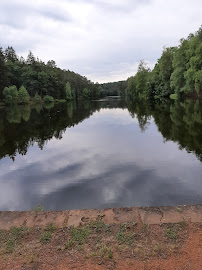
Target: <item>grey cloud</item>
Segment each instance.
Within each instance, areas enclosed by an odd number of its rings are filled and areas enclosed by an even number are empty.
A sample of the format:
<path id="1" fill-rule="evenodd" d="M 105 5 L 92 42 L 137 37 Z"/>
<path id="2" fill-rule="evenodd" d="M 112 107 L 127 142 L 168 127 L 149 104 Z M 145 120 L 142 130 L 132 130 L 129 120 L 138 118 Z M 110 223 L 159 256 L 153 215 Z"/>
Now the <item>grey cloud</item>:
<path id="1" fill-rule="evenodd" d="M 104 11 L 108 13 L 128 13 L 132 12 L 138 8 L 140 6 L 147 4 L 148 4 L 153 0 L 126 0 L 121 3 L 118 1 L 111 2 L 107 1 L 99 0 L 75 0 L 79 3 L 83 2 L 94 5 L 97 8 Z"/>
<path id="2" fill-rule="evenodd" d="M 72 18 L 68 12 L 64 10 L 58 4 L 50 6 L 46 5 L 45 4 L 39 7 L 37 5 L 31 4 L 31 5 L 26 1 L 18 1 L 20 2 L 12 1 L 8 2 L 3 0 L 0 4 L 0 24 L 14 28 L 26 28 L 28 22 L 30 18 L 34 16 L 35 20 L 41 16 L 52 20 L 66 22 L 72 22 Z M 34 21 L 33 19 L 32 24 Z"/>
<path id="3" fill-rule="evenodd" d="M 180 38 L 185 37 L 191 32 L 196 31 L 199 27 L 201 23 L 201 0 L 186 1 L 182 0 L 176 1 L 172 0 L 168 1 L 156 0 L 118 0 L 114 1 L 100 0 L 57 0 L 31 1 L 21 0 L 17 1 L 11 0 L 0 0 L 0 29 L 1 45 L 6 46 L 10 45 L 14 47 L 18 54 L 27 55 L 30 48 L 36 56 L 45 61 L 50 59 L 54 59 L 59 67 L 72 70 L 88 77 L 92 80 L 99 81 L 111 81 L 115 78 L 120 79 L 126 79 L 133 69 L 137 66 L 139 61 L 143 59 L 153 64 L 160 56 L 164 45 L 169 46 L 176 46 Z"/>

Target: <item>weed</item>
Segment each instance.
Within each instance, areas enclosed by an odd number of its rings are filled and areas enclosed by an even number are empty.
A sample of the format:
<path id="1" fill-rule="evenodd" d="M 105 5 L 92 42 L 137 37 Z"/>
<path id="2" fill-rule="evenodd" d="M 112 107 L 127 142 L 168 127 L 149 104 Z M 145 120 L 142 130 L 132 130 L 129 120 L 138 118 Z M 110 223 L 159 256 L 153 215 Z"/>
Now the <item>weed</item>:
<path id="1" fill-rule="evenodd" d="M 50 231 L 45 231 L 41 236 L 40 238 L 40 242 L 45 243 L 49 242 L 51 239 L 52 235 Z"/>
<path id="2" fill-rule="evenodd" d="M 179 207 L 177 207 L 178 212 L 181 213 L 183 212 L 183 209 Z"/>
<path id="3" fill-rule="evenodd" d="M 158 255 L 162 255 L 163 251 L 163 247 L 161 243 L 158 243 L 154 248 L 155 255 L 157 252 Z"/>
<path id="4" fill-rule="evenodd" d="M 129 233 L 127 233 L 120 231 L 116 234 L 116 240 L 121 244 L 125 243 L 123 244 L 131 245 L 134 241 L 136 237 L 136 234 L 134 233 L 127 232 Z"/>
<path id="5" fill-rule="evenodd" d="M 186 221 L 184 220 L 179 223 L 177 224 L 181 227 L 179 228 L 185 229 L 187 226 L 188 225 Z"/>
<path id="6" fill-rule="evenodd" d="M 114 258 L 113 257 L 113 250 L 111 248 L 103 247 L 100 251 L 100 255 L 102 258 L 107 257 L 110 259 Z"/>
<path id="7" fill-rule="evenodd" d="M 53 232 L 56 228 L 51 222 L 45 229 L 45 231 Z"/>
<path id="8" fill-rule="evenodd" d="M 64 248 L 67 249 L 71 248 L 75 243 L 73 240 L 70 240 L 64 244 Z"/>
<path id="9" fill-rule="evenodd" d="M 111 259 L 113 258 L 113 252 L 111 248 L 109 248 L 108 253 L 108 258 Z"/>
<path id="10" fill-rule="evenodd" d="M 85 227 L 81 228 L 73 228 L 71 232 L 71 234 L 72 240 L 76 242 L 80 245 L 81 245 L 88 239 L 90 232 L 90 231 L 89 227 Z"/>
<path id="11" fill-rule="evenodd" d="M 90 223 L 89 224 L 90 230 L 91 228 L 94 232 L 98 233 L 105 232 L 109 232 L 111 231 L 110 226 L 111 225 L 105 224 L 102 220 L 98 219 L 100 220 L 94 221 Z"/>
<path id="12" fill-rule="evenodd" d="M 176 240 L 178 237 L 178 228 L 177 224 L 168 224 L 165 233 L 166 238 L 172 240 Z"/>
<path id="13" fill-rule="evenodd" d="M 34 211 L 39 212 L 37 211 L 41 212 L 39 211 L 44 211 L 44 207 L 39 204 L 38 204 L 36 208 L 32 208 L 31 211 Z"/>
<path id="14" fill-rule="evenodd" d="M 15 245 L 15 240 L 13 239 L 9 239 L 6 243 L 6 253 L 12 253 L 14 249 Z"/>
<path id="15" fill-rule="evenodd" d="M 28 230 L 26 227 L 22 226 L 21 227 L 17 228 L 19 227 L 12 227 L 10 231 L 12 235 L 15 239 L 17 239 L 24 236 L 27 232 Z"/>
<path id="16" fill-rule="evenodd" d="M 97 253 L 96 252 L 92 252 L 90 255 L 90 256 L 95 257 L 97 256 Z"/>
<path id="17" fill-rule="evenodd" d="M 136 222 L 132 223 L 126 222 L 125 223 L 121 223 L 119 226 L 119 230 L 121 231 L 125 231 L 123 230 L 128 231 L 126 230 L 130 229 L 131 225 L 133 225 L 131 226 L 136 225 Z"/>

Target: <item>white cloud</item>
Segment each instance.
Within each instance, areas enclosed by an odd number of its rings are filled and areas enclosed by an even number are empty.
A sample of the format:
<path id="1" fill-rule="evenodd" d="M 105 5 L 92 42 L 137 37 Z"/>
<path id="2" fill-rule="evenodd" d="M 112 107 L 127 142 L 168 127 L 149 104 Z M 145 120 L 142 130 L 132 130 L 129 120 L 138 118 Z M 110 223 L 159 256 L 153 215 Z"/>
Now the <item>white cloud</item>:
<path id="1" fill-rule="evenodd" d="M 175 46 L 180 38 L 185 37 L 191 32 L 197 31 L 201 24 L 202 10 L 201 0 L 186 1 L 180 0 L 176 1 L 148 0 L 141 1 L 123 0 L 114 1 L 100 0 L 78 0 L 74 1 L 66 0 L 46 0 L 42 1 L 36 0 L 27 1 L 23 0 L 16 1 L 12 0 L 1 0 L 0 5 L 0 27 L 1 45 L 5 47 L 11 44 L 17 52 L 25 57 L 30 49 L 40 58 L 45 61 L 52 59 L 56 60 L 57 64 L 62 68 L 70 69 L 88 77 L 92 80 L 100 82 L 126 79 L 137 71 L 137 67 L 139 60 L 144 59 L 150 63 L 148 64 L 152 67 L 157 59 L 161 54 L 163 46 Z"/>

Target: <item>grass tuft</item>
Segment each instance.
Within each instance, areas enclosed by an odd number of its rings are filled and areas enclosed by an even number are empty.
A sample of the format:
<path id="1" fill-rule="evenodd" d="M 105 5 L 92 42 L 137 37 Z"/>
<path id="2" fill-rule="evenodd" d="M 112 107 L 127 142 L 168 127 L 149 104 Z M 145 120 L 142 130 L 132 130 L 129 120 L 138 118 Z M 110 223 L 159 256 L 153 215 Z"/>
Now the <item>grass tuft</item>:
<path id="1" fill-rule="evenodd" d="M 90 234 L 90 230 L 89 227 L 82 227 L 84 228 L 80 227 L 82 228 L 72 228 L 71 235 L 71 237 L 73 241 L 79 243 L 77 244 L 82 245 L 88 238 Z"/>
<path id="2" fill-rule="evenodd" d="M 165 233 L 166 238 L 172 240 L 176 240 L 178 237 L 178 228 L 177 224 L 168 224 Z"/>
<path id="3" fill-rule="evenodd" d="M 41 233 L 40 242 L 41 242 L 45 244 L 46 243 L 50 241 L 52 237 L 52 235 L 50 231 L 45 231 L 42 235 Z"/>

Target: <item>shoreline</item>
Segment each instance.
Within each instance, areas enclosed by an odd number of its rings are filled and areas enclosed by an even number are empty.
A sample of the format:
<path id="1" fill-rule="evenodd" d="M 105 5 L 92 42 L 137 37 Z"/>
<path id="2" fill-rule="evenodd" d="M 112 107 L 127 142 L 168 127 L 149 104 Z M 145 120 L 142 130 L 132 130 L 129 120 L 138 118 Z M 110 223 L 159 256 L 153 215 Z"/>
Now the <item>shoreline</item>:
<path id="1" fill-rule="evenodd" d="M 172 223 L 178 223 L 184 221 L 194 223 L 202 223 L 202 203 L 197 205 L 183 205 L 173 206 L 151 207 L 133 207 L 113 208 L 109 208 L 101 210 L 97 209 L 76 210 L 54 211 L 36 211 L 38 210 L 30 211 L 0 211 L 0 230 L 8 230 L 15 227 L 25 226 L 29 228 L 41 227 L 45 227 L 51 224 L 59 228 L 72 226 L 77 227 L 84 225 L 92 221 L 101 220 L 107 224 L 119 224 L 127 222 L 134 222 L 138 224 L 158 225 Z"/>
<path id="2" fill-rule="evenodd" d="M 102 210 L 93 209 L 89 210 L 51 211 L 7 212 L 0 212 L 0 270 L 48 270 L 52 269 L 65 270 L 77 269 L 82 270 L 89 270 L 93 269 L 98 270 L 152 270 L 163 269 L 167 270 L 186 269 L 197 270 L 202 269 L 202 254 L 201 250 L 202 236 L 202 204 L 198 205 L 180 206 L 110 208 Z"/>

